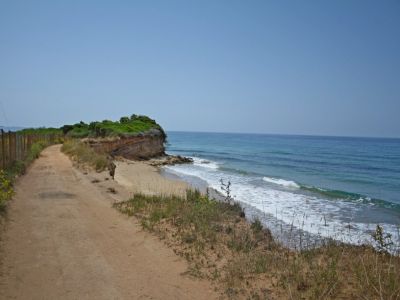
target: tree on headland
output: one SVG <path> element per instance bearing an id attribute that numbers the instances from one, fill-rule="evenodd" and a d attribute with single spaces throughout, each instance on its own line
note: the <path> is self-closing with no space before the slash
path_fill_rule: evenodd
<path id="1" fill-rule="evenodd" d="M 125 124 L 130 122 L 130 118 L 125 116 L 120 118 L 120 122 L 121 124 Z"/>

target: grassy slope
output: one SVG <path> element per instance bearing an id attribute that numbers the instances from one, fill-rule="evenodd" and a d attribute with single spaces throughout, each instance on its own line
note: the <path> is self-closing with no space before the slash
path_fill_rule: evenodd
<path id="1" fill-rule="evenodd" d="M 94 168 L 96 171 L 101 172 L 107 168 L 108 162 L 106 155 L 97 153 L 89 146 L 77 140 L 70 140 L 64 142 L 61 149 L 65 154 L 69 155 L 72 159 L 74 161 L 81 165 L 88 166 Z"/>
<path id="2" fill-rule="evenodd" d="M 258 220 L 250 224 L 243 218 L 242 210 L 239 206 L 213 201 L 197 192 L 189 191 L 186 198 L 136 195 L 130 200 L 116 204 L 116 208 L 123 213 L 137 217 L 145 229 L 155 233 L 174 249 L 176 253 L 186 258 L 190 265 L 188 273 L 193 276 L 206 278 L 213 281 L 223 294 L 229 298 L 262 299 L 400 299 L 400 259 L 383 252 L 377 252 L 371 247 L 360 247 L 344 245 L 329 241 L 323 246 L 319 248 L 294 252 L 276 243 L 268 230 L 264 230 Z"/>

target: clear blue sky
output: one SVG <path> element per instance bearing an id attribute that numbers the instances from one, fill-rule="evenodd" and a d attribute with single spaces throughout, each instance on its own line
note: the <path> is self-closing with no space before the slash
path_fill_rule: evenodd
<path id="1" fill-rule="evenodd" d="M 400 1 L 349 1 L 186 1 L 36 1 L 0 0 L 0 125 L 57 126 L 67 123 L 117 118 L 133 113 L 150 115 L 168 130 L 240 132 L 365 136 L 400 136 Z"/>

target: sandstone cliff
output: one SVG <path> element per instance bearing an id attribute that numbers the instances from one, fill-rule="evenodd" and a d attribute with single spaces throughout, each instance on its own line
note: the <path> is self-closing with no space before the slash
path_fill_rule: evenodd
<path id="1" fill-rule="evenodd" d="M 132 136 L 120 136 L 101 138 L 88 138 L 84 140 L 97 152 L 107 153 L 113 156 L 121 156 L 128 159 L 139 160 L 148 159 L 165 155 L 165 150 L 164 146 L 165 140 L 165 135 L 159 130 L 154 129 L 148 132 Z"/>

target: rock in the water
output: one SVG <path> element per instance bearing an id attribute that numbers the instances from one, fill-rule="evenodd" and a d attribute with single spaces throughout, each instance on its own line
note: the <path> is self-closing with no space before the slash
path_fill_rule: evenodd
<path id="1" fill-rule="evenodd" d="M 154 158 L 149 161 L 149 164 L 153 166 L 160 166 L 171 165 L 187 163 L 192 163 L 193 161 L 193 159 L 186 157 L 181 156 L 179 155 L 175 156 L 171 155 L 166 155 L 159 158 Z"/>

